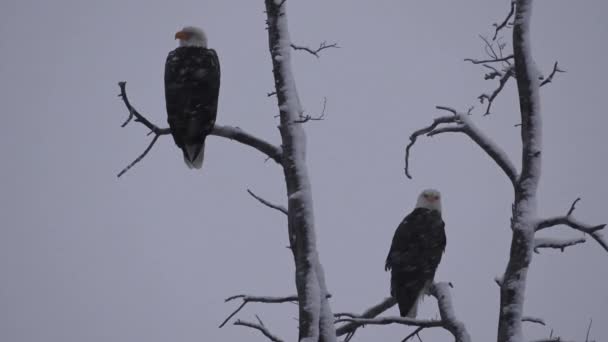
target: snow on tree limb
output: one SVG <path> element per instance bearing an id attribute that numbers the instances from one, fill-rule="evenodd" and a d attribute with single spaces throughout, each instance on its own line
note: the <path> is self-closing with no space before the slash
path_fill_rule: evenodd
<path id="1" fill-rule="evenodd" d="M 566 215 L 553 217 L 543 219 L 536 221 L 535 230 L 538 231 L 548 228 L 560 225 L 564 225 L 589 235 L 608 252 L 608 243 L 600 231 L 606 227 L 606 224 L 594 225 L 590 225 L 579 221 L 572 216 L 576 208 L 576 204 L 581 198 L 577 198 L 571 205 Z"/>
<path id="2" fill-rule="evenodd" d="M 282 162 L 282 149 L 262 139 L 256 137 L 248 133 L 237 127 L 223 126 L 216 124 L 213 131 L 210 134 L 234 140 L 254 148 L 265 154 L 279 164 Z M 120 177 L 144 158 L 152 148 L 161 135 L 168 135 L 171 133 L 170 128 L 161 128 L 154 124 L 132 106 L 128 98 L 126 91 L 126 82 L 118 82 L 120 89 L 119 95 L 123 101 L 129 113 L 128 117 L 121 127 L 124 127 L 132 121 L 141 123 L 150 130 L 150 134 L 154 134 L 154 137 L 142 154 L 141 154 L 132 162 L 117 174 L 117 177 Z"/>
<path id="3" fill-rule="evenodd" d="M 456 318 L 449 290 L 450 283 L 439 282 L 433 284 L 430 288 L 429 293 L 437 299 L 438 306 L 441 320 L 428 320 L 414 319 L 402 317 L 385 317 L 373 318 L 396 304 L 396 302 L 392 297 L 387 298 L 380 303 L 369 309 L 359 316 L 348 313 L 344 314 L 336 320 L 336 323 L 348 323 L 335 330 L 338 336 L 347 335 L 345 341 L 350 340 L 358 328 L 363 325 L 375 325 L 398 324 L 421 327 L 424 328 L 441 327 L 449 331 L 455 338 L 456 342 L 470 342 L 470 337 L 463 323 Z M 406 340 L 416 334 L 411 334 L 403 340 Z"/>
<path id="4" fill-rule="evenodd" d="M 503 171 L 514 185 L 518 177 L 517 170 L 506 153 L 491 139 L 481 132 L 470 119 L 468 113 L 461 113 L 452 108 L 443 106 L 436 106 L 437 109 L 443 110 L 451 112 L 454 116 L 445 116 L 436 118 L 431 125 L 416 131 L 410 137 L 410 143 L 406 146 L 405 161 L 405 173 L 408 178 L 412 178 L 409 172 L 409 160 L 410 150 L 420 135 L 432 136 L 443 133 L 456 132 L 463 133 L 473 140 Z M 455 124 L 450 126 L 437 127 L 443 124 Z"/>
<path id="5" fill-rule="evenodd" d="M 539 83 L 539 73 L 532 58 L 530 36 L 530 25 L 532 5 L 532 0 L 517 0 L 515 6 L 515 17 L 513 31 L 514 72 L 516 77 L 519 99 L 521 120 L 522 156 L 522 166 L 521 173 L 514 188 L 515 194 L 511 227 L 513 233 L 510 251 L 510 255 L 500 288 L 500 303 L 498 333 L 498 342 L 519 342 L 523 340 L 523 333 L 521 324 L 527 273 L 533 252 L 537 199 L 537 191 L 541 170 L 542 127 L 540 114 Z"/>
<path id="6" fill-rule="evenodd" d="M 336 319 L 335 323 L 356 323 L 359 325 L 379 325 L 398 324 L 410 326 L 425 327 L 442 327 L 444 323 L 440 320 L 429 320 L 415 319 L 404 317 L 398 317 L 396 316 L 392 317 L 386 316 L 388 317 L 370 318 L 348 317 L 344 317 Z"/>
<path id="7" fill-rule="evenodd" d="M 443 323 L 443 327 L 451 333 L 454 337 L 456 342 L 470 342 L 471 340 L 470 336 L 465 326 L 461 321 L 457 319 L 454 309 L 449 289 L 450 288 L 450 284 L 443 282 L 433 284 L 430 289 L 430 292 L 437 300 L 441 319 Z"/>
<path id="8" fill-rule="evenodd" d="M 579 244 L 586 243 L 586 238 L 570 239 L 565 239 L 543 238 L 534 238 L 534 252 L 539 253 L 539 250 L 545 248 L 558 249 L 564 252 L 565 248 Z"/>

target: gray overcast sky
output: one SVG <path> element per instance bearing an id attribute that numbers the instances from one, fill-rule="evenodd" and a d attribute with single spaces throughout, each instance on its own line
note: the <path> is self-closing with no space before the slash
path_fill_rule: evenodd
<path id="1" fill-rule="evenodd" d="M 218 123 L 238 126 L 278 143 L 276 99 L 265 96 L 273 88 L 262 1 L 69 1 L 0 1 L 0 101 L 4 118 L 0 130 L 0 324 L 0 340 L 10 342 L 121 342 L 266 340 L 256 332 L 232 326 L 220 330 L 216 327 L 236 306 L 222 303 L 226 296 L 241 293 L 279 295 L 294 293 L 292 258 L 288 250 L 285 218 L 255 202 L 244 191 L 248 187 L 272 201 L 284 202 L 284 185 L 279 167 L 247 147 L 216 137 L 208 138 L 205 166 L 201 172 L 188 171 L 170 137 L 163 137 L 144 161 L 119 180 L 114 175 L 142 151 L 150 140 L 141 124 L 119 128 L 126 115 L 115 83 L 126 79 L 131 101 L 154 122 L 165 126 L 163 71 L 166 54 L 175 47 L 174 32 L 187 24 L 204 27 L 223 64 Z M 496 83 L 482 80 L 482 69 L 463 63 L 462 58 L 484 56 L 478 34 L 491 34 L 491 24 L 504 18 L 510 1 L 293 1 L 287 2 L 292 40 L 305 45 L 337 41 L 342 48 L 327 51 L 320 60 L 305 54 L 294 54 L 294 68 L 302 101 L 309 114 L 320 112 L 324 95 L 328 98 L 327 120 L 307 124 L 310 165 L 321 259 L 326 271 L 334 311 L 361 311 L 388 295 L 389 277 L 382 267 L 395 227 L 413 206 L 419 190 L 434 186 L 443 192 L 448 246 L 436 279 L 452 282 L 455 307 L 477 341 L 495 339 L 498 298 L 494 277 L 503 272 L 510 242 L 509 220 L 512 195 L 507 180 L 496 166 L 463 136 L 447 135 L 419 141 L 412 154 L 413 181 L 403 176 L 403 150 L 412 131 L 431 122 L 437 103 L 467 109 L 481 92 L 492 90 Z M 576 197 L 582 197 L 575 215 L 591 223 L 608 222 L 605 101 L 607 93 L 608 6 L 604 0 L 535 2 L 532 27 L 533 53 L 542 70 L 549 71 L 555 58 L 566 71 L 542 91 L 545 148 L 539 210 L 543 215 L 563 214 Z M 608 341 L 608 255 L 593 240 L 562 253 L 550 250 L 534 256 L 527 289 L 526 314 L 544 317 L 556 334 L 573 339 L 583 339 L 589 319 L 593 318 L 592 338 Z M 515 83 L 510 82 L 489 117 L 481 117 L 479 105 L 473 119 L 519 163 Z M 251 305 L 239 317 L 251 320 L 256 312 L 276 334 L 293 341 L 296 333 L 296 306 L 289 304 L 278 306 Z M 412 329 L 393 326 L 362 328 L 356 341 L 400 340 Z M 424 340 L 450 341 L 449 335 L 440 330 L 423 332 Z M 529 338 L 547 336 L 551 329 L 525 325 Z M 421 315 L 435 316 L 435 302 L 428 298 Z M 563 228 L 553 236 L 580 236 Z"/>

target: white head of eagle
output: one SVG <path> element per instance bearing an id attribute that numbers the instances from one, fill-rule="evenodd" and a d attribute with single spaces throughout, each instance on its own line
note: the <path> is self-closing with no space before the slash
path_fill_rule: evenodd
<path id="1" fill-rule="evenodd" d="M 179 39 L 179 46 L 182 47 L 186 46 L 191 47 L 200 47 L 207 48 L 207 38 L 205 32 L 200 28 L 192 26 L 186 26 L 180 31 L 175 34 L 175 39 Z"/>
<path id="2" fill-rule="evenodd" d="M 419 196 L 417 200 L 416 208 L 423 208 L 431 210 L 435 210 L 441 213 L 441 196 L 439 191 L 434 189 L 425 189 Z"/>

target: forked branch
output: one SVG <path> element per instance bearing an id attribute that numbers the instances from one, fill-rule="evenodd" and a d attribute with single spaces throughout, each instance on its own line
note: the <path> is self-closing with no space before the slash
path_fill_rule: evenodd
<path id="1" fill-rule="evenodd" d="M 489 138 L 482 133 L 473 123 L 469 118 L 467 113 L 459 113 L 453 108 L 441 106 L 436 106 L 437 109 L 443 110 L 451 112 L 454 116 L 447 116 L 436 118 L 431 125 L 416 131 L 410 137 L 410 143 L 406 146 L 405 161 L 405 173 L 407 177 L 411 179 L 409 172 L 409 160 L 410 150 L 420 135 L 432 136 L 443 133 L 454 132 L 458 132 L 466 134 L 472 140 L 501 168 L 514 185 L 517 180 L 517 171 L 505 152 Z M 449 126 L 437 127 L 443 124 L 454 124 Z"/>
<path id="2" fill-rule="evenodd" d="M 376 325 L 399 324 L 423 328 L 442 327 L 449 331 L 455 338 L 456 342 L 470 342 L 470 337 L 463 323 L 456 318 L 449 290 L 450 284 L 441 282 L 432 285 L 430 289 L 430 295 L 434 296 L 437 300 L 441 320 L 423 320 L 400 317 L 389 317 L 371 318 L 393 306 L 396 301 L 392 298 L 388 298 L 374 307 L 369 309 L 365 313 L 358 317 L 351 314 L 342 314 L 342 317 L 337 319 L 336 323 L 348 322 L 344 325 L 336 330 L 337 336 L 346 335 L 346 340 L 350 340 L 354 334 L 357 328 L 363 325 Z M 410 339 L 416 333 L 408 335 L 404 340 Z"/>
<path id="3" fill-rule="evenodd" d="M 608 243 L 600 231 L 606 227 L 606 224 L 594 225 L 590 225 L 579 221 L 572 216 L 576 208 L 576 204 L 581 200 L 578 197 L 571 205 L 566 215 L 553 217 L 544 219 L 537 222 L 535 229 L 537 231 L 560 225 L 564 225 L 589 235 L 594 239 L 608 252 Z"/>
<path id="4" fill-rule="evenodd" d="M 318 58 L 320 57 L 319 53 L 324 50 L 326 49 L 335 48 L 340 48 L 337 43 L 333 43 L 329 44 L 325 41 L 323 41 L 316 50 L 306 46 L 301 46 L 291 43 L 290 46 L 295 50 L 301 50 L 309 53 L 314 56 Z"/>
<path id="5" fill-rule="evenodd" d="M 210 135 L 218 136 L 234 140 L 254 148 L 261 152 L 278 163 L 282 164 L 282 149 L 262 139 L 256 137 L 248 133 L 237 127 L 223 126 L 216 124 Z M 129 114 L 126 120 L 120 127 L 124 127 L 132 121 L 141 123 L 150 130 L 150 134 L 154 134 L 154 137 L 142 154 L 117 174 L 117 177 L 121 177 L 130 169 L 142 160 L 150 151 L 161 135 L 167 135 L 171 133 L 170 128 L 161 128 L 154 124 L 132 106 L 128 98 L 126 91 L 126 82 L 118 82 L 120 89 L 119 97 L 121 97 L 127 109 Z"/>
<path id="6" fill-rule="evenodd" d="M 258 323 L 250 322 L 242 320 L 238 320 L 234 322 L 234 325 L 248 327 L 259 331 L 265 336 L 269 339 L 274 342 L 283 342 L 283 340 L 278 337 L 270 332 L 266 326 L 263 323 L 260 318 L 256 316 Z"/>
<path id="7" fill-rule="evenodd" d="M 226 298 L 225 302 L 241 299 L 242 303 L 218 326 L 221 328 L 233 317 L 240 311 L 244 308 L 245 305 L 252 302 L 259 303 L 268 303 L 272 304 L 281 303 L 297 303 L 298 299 L 297 295 L 286 296 L 282 297 L 264 296 L 255 296 L 247 295 L 241 294 L 243 295 L 237 295 Z"/>

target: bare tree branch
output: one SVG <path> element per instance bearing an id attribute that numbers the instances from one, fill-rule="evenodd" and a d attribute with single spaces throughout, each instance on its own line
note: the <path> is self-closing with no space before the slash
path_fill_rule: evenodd
<path id="1" fill-rule="evenodd" d="M 283 340 L 273 334 L 266 328 L 258 317 L 259 323 L 255 323 L 241 320 L 234 321 L 234 325 L 241 326 L 243 326 L 255 329 L 259 331 L 265 336 L 269 339 L 274 342 L 283 342 Z"/>
<path id="2" fill-rule="evenodd" d="M 419 136 L 427 134 L 435 129 L 439 125 L 445 123 L 457 123 L 458 117 L 456 116 L 445 116 L 434 119 L 432 124 L 428 126 L 418 130 L 411 134 L 409 143 L 406 148 L 405 155 L 405 174 L 409 179 L 413 178 L 409 172 L 409 166 L 410 148 L 414 145 L 416 141 Z"/>
<path id="3" fill-rule="evenodd" d="M 286 296 L 282 297 L 264 296 L 255 296 L 240 294 L 242 295 L 237 295 L 226 298 L 225 301 L 226 302 L 232 301 L 237 299 L 241 299 L 242 303 L 218 326 L 221 328 L 233 317 L 247 304 L 251 302 L 262 303 L 287 303 L 285 302 L 296 303 L 298 299 L 297 295 Z"/>
<path id="4" fill-rule="evenodd" d="M 548 218 L 538 221 L 534 230 L 539 231 L 548 228 L 560 225 L 565 225 L 571 228 L 590 235 L 594 239 L 608 252 L 608 243 L 600 231 L 606 227 L 606 224 L 595 225 L 591 225 L 580 222 L 571 216 L 572 215 L 580 198 L 578 198 L 571 204 L 570 208 L 565 216 L 559 216 Z"/>
<path id="5" fill-rule="evenodd" d="M 429 293 L 437 299 L 441 320 L 422 320 L 400 317 L 388 317 L 372 318 L 385 311 L 396 303 L 392 297 L 387 298 L 379 304 L 369 309 L 359 317 L 352 317 L 352 314 L 342 315 L 347 317 L 340 318 L 335 321 L 336 323 L 349 322 L 336 330 L 337 336 L 346 335 L 349 340 L 359 326 L 370 324 L 372 325 L 400 324 L 427 328 L 434 327 L 442 327 L 449 331 L 455 338 L 457 342 L 470 342 L 470 337 L 463 323 L 457 320 L 449 292 L 450 284 L 441 282 L 433 284 L 430 289 Z M 412 337 L 408 336 L 406 339 Z"/>
<path id="6" fill-rule="evenodd" d="M 513 68 L 509 67 L 504 73 L 500 79 L 498 87 L 489 95 L 485 93 L 478 96 L 479 101 L 483 104 L 487 100 L 487 105 L 485 115 L 489 115 L 490 113 L 491 107 L 493 103 L 496 98 L 504 88 L 504 87 L 507 82 L 513 75 Z"/>
<path id="7" fill-rule="evenodd" d="M 256 149 L 275 161 L 276 163 L 281 164 L 283 152 L 281 148 L 275 145 L 254 136 L 246 132 L 239 127 L 223 126 L 216 124 L 213 131 L 209 134 L 233 140 Z"/>
<path id="8" fill-rule="evenodd" d="M 421 327 L 423 326 L 416 328 L 414 331 L 404 338 L 401 342 L 405 342 L 411 338 L 415 336 L 418 336 L 420 338 L 418 335 L 425 327 Z"/>
<path id="9" fill-rule="evenodd" d="M 465 58 L 464 61 L 470 62 L 473 64 L 482 64 L 500 62 L 507 62 L 513 59 L 513 55 L 507 55 L 509 56 L 494 58 L 481 60 L 469 58 Z"/>
<path id="10" fill-rule="evenodd" d="M 411 179 L 409 172 L 409 158 L 410 150 L 416 141 L 417 137 L 424 134 L 431 136 L 443 133 L 454 132 L 460 132 L 466 134 L 470 138 L 484 151 L 488 154 L 505 173 L 509 179 L 514 185 L 517 180 L 517 172 L 513 164 L 505 152 L 490 139 L 485 136 L 473 123 L 468 117 L 467 113 L 459 113 L 453 108 L 442 106 L 436 106 L 437 109 L 448 111 L 454 114 L 454 116 L 447 116 L 436 118 L 431 125 L 414 132 L 410 137 L 410 143 L 406 146 L 405 163 L 405 172 L 407 177 Z M 457 125 L 436 128 L 442 124 L 448 124 L 453 123 Z"/>
<path id="11" fill-rule="evenodd" d="M 585 342 L 589 342 L 589 337 L 592 324 L 593 320 L 591 318 L 587 329 L 586 335 Z"/>
<path id="12" fill-rule="evenodd" d="M 271 208 L 279 211 L 286 215 L 288 215 L 288 213 L 287 209 L 283 206 L 274 204 L 258 196 L 249 189 L 247 189 L 247 192 L 254 198 L 264 205 Z"/>
<path id="13" fill-rule="evenodd" d="M 209 134 L 231 139 L 252 147 L 265 154 L 276 162 L 282 164 L 282 149 L 250 134 L 237 127 L 223 126 L 216 124 L 213 131 Z M 120 177 L 144 158 L 152 148 L 161 135 L 167 135 L 171 133 L 170 128 L 160 128 L 154 124 L 134 108 L 129 101 L 126 91 L 126 82 L 118 82 L 120 89 L 119 97 L 121 97 L 129 113 L 127 120 L 120 127 L 124 127 L 132 121 L 141 123 L 150 130 L 154 137 L 148 146 L 141 155 L 117 174 L 117 177 Z"/>
<path id="14" fill-rule="evenodd" d="M 379 303 L 371 307 L 358 316 L 360 318 L 373 318 L 394 306 L 396 304 L 396 300 L 392 297 L 387 297 Z M 341 326 L 336 329 L 336 335 L 340 336 L 348 334 L 354 334 L 354 332 L 362 325 L 351 321 L 350 323 Z"/>
<path id="15" fill-rule="evenodd" d="M 324 97 L 322 111 L 320 112 L 322 113 L 317 116 L 315 116 L 300 114 L 300 119 L 294 121 L 294 123 L 305 123 L 309 121 L 320 121 L 324 120 L 326 112 L 327 99 L 328 98 Z"/>
<path id="16" fill-rule="evenodd" d="M 566 71 L 559 69 L 557 60 L 554 64 L 552 71 L 547 78 L 543 80 L 540 84 L 541 87 L 547 84 L 552 82 L 554 75 L 559 72 L 562 73 L 566 73 L 564 72 Z"/>
<path id="17" fill-rule="evenodd" d="M 154 138 L 151 141 L 148 146 L 141 155 L 140 155 L 122 170 L 117 174 L 117 178 L 119 178 L 135 165 L 141 161 L 148 153 L 152 148 L 158 139 L 159 138 L 159 134 L 155 134 Z"/>
<path id="18" fill-rule="evenodd" d="M 498 35 L 499 31 L 503 29 L 509 25 L 509 20 L 512 18 L 515 11 L 515 1 L 511 1 L 510 7 L 510 11 L 507 16 L 501 24 L 497 24 L 497 23 L 494 24 L 495 28 L 495 33 L 493 39 L 494 40 L 496 40 Z"/>
<path id="19" fill-rule="evenodd" d="M 443 322 L 439 320 L 425 320 L 413 319 L 405 317 L 389 317 L 369 318 L 347 317 L 336 319 L 335 323 L 356 323 L 359 325 L 377 325 L 400 324 L 409 326 L 426 327 L 443 327 Z"/>
<path id="20" fill-rule="evenodd" d="M 305 51 L 313 55 L 318 58 L 320 57 L 319 53 L 324 50 L 326 49 L 333 48 L 341 48 L 335 43 L 329 44 L 325 41 L 323 41 L 319 46 L 318 48 L 313 50 L 313 49 L 309 47 L 296 45 L 292 43 L 289 45 L 295 50 L 300 50 Z"/>
<path id="21" fill-rule="evenodd" d="M 541 318 L 529 316 L 525 316 L 523 317 L 522 318 L 522 322 L 526 322 L 535 323 L 543 326 L 547 326 L 546 325 L 545 321 Z"/>
<path id="22" fill-rule="evenodd" d="M 534 252 L 539 253 L 539 249 L 546 248 L 559 249 L 562 253 L 565 249 L 565 248 L 586 242 L 585 238 L 573 239 L 562 239 L 540 238 L 535 238 L 534 245 Z"/>

